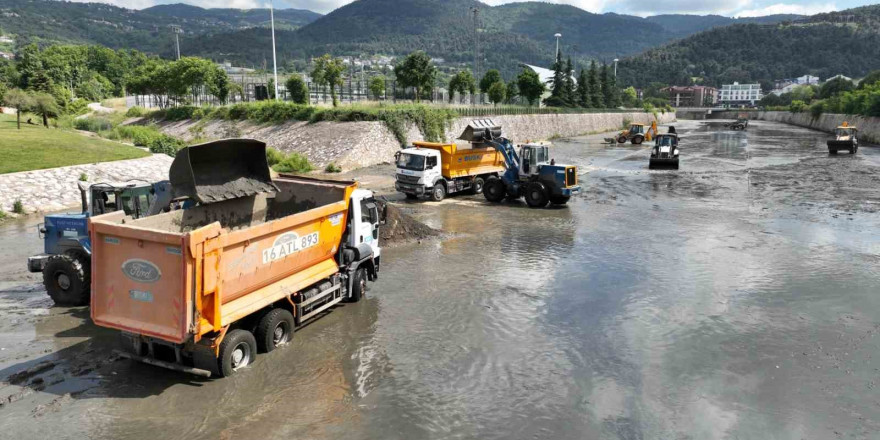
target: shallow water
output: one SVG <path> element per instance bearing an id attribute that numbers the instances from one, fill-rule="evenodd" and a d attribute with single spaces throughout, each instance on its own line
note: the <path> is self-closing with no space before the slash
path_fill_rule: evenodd
<path id="1" fill-rule="evenodd" d="M 47 347 L 47 353 L 0 361 L 0 378 L 41 362 L 55 362 L 45 376 L 60 381 L 0 408 L 0 429 L 25 437 L 138 439 L 161 438 L 330 438 L 334 439 L 495 438 L 698 438 L 876 438 L 880 423 L 880 400 L 877 393 L 880 317 L 880 236 L 876 211 L 880 190 L 876 180 L 878 149 L 864 146 L 856 157 L 826 155 L 823 133 L 755 121 L 746 133 L 725 131 L 719 126 L 687 121 L 677 124 L 683 140 L 681 171 L 647 171 L 648 148 L 600 144 L 602 135 L 557 142 L 553 152 L 558 162 L 572 162 L 591 173 L 580 177 L 586 193 L 562 209 L 530 210 L 522 203 L 491 205 L 476 197 L 456 197 L 439 204 L 411 204 L 420 220 L 453 234 L 449 239 L 384 250 L 382 275 L 364 302 L 340 307 L 299 331 L 290 347 L 258 358 L 255 365 L 235 377 L 213 381 L 110 358 L 106 351 L 113 334 L 90 326 L 83 311 L 52 310 L 19 326 L 25 345 Z M 867 172 L 857 191 L 824 192 L 829 184 L 844 188 L 852 183 L 811 181 L 801 170 L 806 162 L 820 169 L 845 166 L 849 173 Z M 104 364 L 77 376 L 84 359 L 105 359 Z M 46 310 L 45 300 L 32 298 L 29 309 Z M 0 385 L 0 399 L 20 388 Z M 0 291 L 0 299 L 11 299 L 9 289 Z"/>

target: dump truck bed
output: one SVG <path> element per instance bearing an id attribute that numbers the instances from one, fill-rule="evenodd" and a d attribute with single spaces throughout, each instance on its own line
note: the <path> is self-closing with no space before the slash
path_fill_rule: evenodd
<path id="1" fill-rule="evenodd" d="M 210 333 L 334 274 L 339 270 L 334 257 L 339 249 L 347 220 L 350 198 L 358 183 L 284 176 L 273 181 L 279 192 L 257 194 L 134 220 L 120 212 L 92 218 L 90 222 L 92 245 L 92 319 L 98 325 L 157 338 L 173 343 L 196 341 L 204 334 Z"/>
<path id="2" fill-rule="evenodd" d="M 424 142 L 414 142 L 414 146 L 420 148 L 433 149 L 441 152 L 442 174 L 445 179 L 452 179 L 478 175 L 504 172 L 504 159 L 501 153 L 491 147 L 483 148 L 469 148 L 454 144 L 448 144 Z"/>

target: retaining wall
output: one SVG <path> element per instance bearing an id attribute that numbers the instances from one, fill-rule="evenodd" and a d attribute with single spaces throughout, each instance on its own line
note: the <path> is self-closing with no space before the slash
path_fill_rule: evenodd
<path id="1" fill-rule="evenodd" d="M 779 111 L 768 111 L 766 112 L 757 112 L 756 119 L 784 123 L 814 129 L 831 133 L 838 126 L 845 121 L 859 129 L 859 135 L 860 139 L 871 143 L 880 143 L 880 118 L 837 114 L 824 114 L 814 119 L 810 113 L 795 113 Z"/>
<path id="2" fill-rule="evenodd" d="M 163 132 L 189 141 L 197 138 L 214 139 L 237 137 L 250 137 L 262 140 L 271 146 L 286 152 L 296 152 L 306 155 L 312 163 L 322 169 L 331 162 L 347 170 L 390 162 L 401 145 L 383 122 L 350 122 L 346 123 L 322 122 L 311 124 L 304 122 L 292 122 L 276 125 L 257 124 L 246 121 L 212 121 L 185 121 L 160 124 Z M 557 114 L 547 115 L 517 115 L 486 117 L 503 126 L 504 135 L 516 142 L 545 140 L 556 137 L 571 137 L 589 133 L 604 132 L 619 129 L 625 120 L 634 122 L 649 123 L 654 119 L 652 114 L 641 112 L 624 113 Z M 446 134 L 446 140 L 451 141 L 458 137 L 473 118 L 460 118 L 452 123 Z M 423 136 L 414 125 L 407 128 L 408 142 L 423 140 Z M 658 114 L 659 124 L 676 121 L 675 113 Z"/>

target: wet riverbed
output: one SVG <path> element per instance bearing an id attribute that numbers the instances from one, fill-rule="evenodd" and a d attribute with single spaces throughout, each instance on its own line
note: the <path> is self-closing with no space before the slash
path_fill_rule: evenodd
<path id="1" fill-rule="evenodd" d="M 822 133 L 755 120 L 745 133 L 724 130 L 721 125 L 685 121 L 676 125 L 683 138 L 681 171 L 647 171 L 648 148 L 601 144 L 601 135 L 555 142 L 554 158 L 580 165 L 585 194 L 561 209 L 530 210 L 523 204 L 488 205 L 478 197 L 453 197 L 439 204 L 400 202 L 421 220 L 448 233 L 445 238 L 384 250 L 382 275 L 364 302 L 344 306 L 300 330 L 289 348 L 259 358 L 254 366 L 227 380 L 205 380 L 115 358 L 108 349 L 115 336 L 89 324 L 87 309 L 52 309 L 34 276 L 24 272 L 24 260 L 34 246 L 25 226 L 5 226 L 0 232 L 5 250 L 0 260 L 0 430 L 16 438 L 326 438 L 331 439 L 502 438 L 698 438 L 876 438 L 880 428 L 880 338 L 875 336 L 880 329 L 880 148 L 865 146 L 855 155 L 828 156 Z"/>

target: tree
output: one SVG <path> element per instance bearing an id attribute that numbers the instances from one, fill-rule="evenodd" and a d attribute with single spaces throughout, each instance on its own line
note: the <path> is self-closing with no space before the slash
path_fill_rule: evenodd
<path id="1" fill-rule="evenodd" d="M 33 95 L 33 103 L 31 109 L 32 112 L 42 117 L 44 127 L 49 128 L 48 120 L 52 117 L 58 117 L 60 110 L 54 97 L 48 93 L 42 92 L 38 92 Z"/>
<path id="2" fill-rule="evenodd" d="M 815 91 L 812 86 L 806 85 L 802 85 L 792 88 L 791 95 L 792 101 L 802 101 L 802 103 L 808 103 L 812 100 L 815 95 Z"/>
<path id="3" fill-rule="evenodd" d="M 570 101 L 570 96 L 566 94 L 566 81 L 565 66 L 562 60 L 561 53 L 557 53 L 557 57 L 553 65 L 553 69 L 554 73 L 552 81 L 551 96 L 544 100 L 546 106 L 560 107 L 567 106 Z"/>
<path id="4" fill-rule="evenodd" d="M 600 79 L 601 97 L 603 108 L 612 108 L 612 99 L 611 101 L 612 94 L 611 85 L 611 81 L 609 73 L 608 65 L 603 63 L 600 73 Z"/>
<path id="5" fill-rule="evenodd" d="M 344 61 L 340 58 L 331 58 L 330 54 L 326 54 L 321 57 L 314 60 L 314 66 L 311 75 L 314 82 L 319 85 L 328 86 L 330 90 L 332 101 L 334 107 L 338 106 L 338 101 L 336 93 L 336 86 L 343 86 L 343 74 L 345 70 Z"/>
<path id="6" fill-rule="evenodd" d="M 826 99 L 836 95 L 843 94 L 841 93 L 851 91 L 855 88 L 852 82 L 841 77 L 837 77 L 827 82 L 821 86 L 819 95 L 821 99 Z"/>
<path id="7" fill-rule="evenodd" d="M 309 104 L 309 91 L 307 85 L 299 74 L 293 74 L 286 81 L 285 85 L 292 101 L 298 104 Z"/>
<path id="8" fill-rule="evenodd" d="M 480 81 L 479 86 L 482 93 L 489 93 L 489 88 L 497 82 L 502 80 L 501 74 L 498 70 L 494 69 L 489 69 Z"/>
<path id="9" fill-rule="evenodd" d="M 430 58 L 424 51 L 417 51 L 410 54 L 400 63 L 394 67 L 394 72 L 398 82 L 404 87 L 413 87 L 415 90 L 415 101 L 420 102 L 423 93 L 432 90 L 436 74 L 436 68 L 432 63 Z"/>
<path id="10" fill-rule="evenodd" d="M 528 101 L 529 105 L 533 105 L 538 101 L 539 101 L 546 89 L 538 74 L 529 68 L 524 68 L 519 74 L 517 78 L 517 85 L 519 89 L 519 93 Z"/>
<path id="11" fill-rule="evenodd" d="M 857 88 L 861 90 L 866 88 L 866 87 L 875 85 L 878 82 L 880 82 L 880 70 L 873 70 L 860 81 Z"/>
<path id="12" fill-rule="evenodd" d="M 371 94 L 375 100 L 379 100 L 385 94 L 386 86 L 386 78 L 382 75 L 378 75 L 371 78 L 369 84 L 369 89 Z"/>
<path id="13" fill-rule="evenodd" d="M 457 91 L 462 98 L 466 93 L 475 94 L 476 90 L 476 83 L 474 78 L 470 71 L 466 70 L 462 70 L 455 74 L 450 80 L 449 85 L 450 103 L 453 102 L 454 95 Z"/>
<path id="14" fill-rule="evenodd" d="M 490 100 L 493 104 L 495 106 L 505 100 L 507 87 L 503 81 L 499 80 L 490 86 L 488 90 L 488 95 Z"/>
<path id="15" fill-rule="evenodd" d="M 582 68 L 577 79 L 576 99 L 575 100 L 576 106 L 583 108 L 590 108 L 592 103 L 590 97 L 590 87 L 586 71 Z"/>
<path id="16" fill-rule="evenodd" d="M 623 92 L 623 106 L 630 108 L 637 107 L 638 95 L 636 89 L 631 86 L 626 88 Z"/>
<path id="17" fill-rule="evenodd" d="M 603 108 L 603 96 L 602 96 L 598 70 L 595 61 L 591 61 L 590 68 L 588 74 L 588 79 L 590 94 L 590 108 Z"/>
<path id="18" fill-rule="evenodd" d="M 604 99 L 608 108 L 616 108 L 620 107 L 620 98 L 615 76 L 611 67 L 603 64 L 603 69 L 606 76 L 606 80 L 605 82 L 606 86 L 603 90 Z"/>
<path id="19" fill-rule="evenodd" d="M 274 100 L 278 97 L 276 97 L 275 87 L 275 83 L 274 76 L 273 78 L 269 78 L 267 85 L 267 90 L 268 96 L 270 100 Z"/>
<path id="20" fill-rule="evenodd" d="M 506 84 L 506 94 L 505 103 L 509 104 L 513 103 L 513 100 L 519 95 L 519 91 L 517 83 L 515 80 L 512 80 Z"/>
<path id="21" fill-rule="evenodd" d="M 564 67 L 563 84 L 563 94 L 562 96 L 567 106 L 572 107 L 577 106 L 577 99 L 575 87 L 575 81 L 573 76 L 574 70 L 573 64 L 571 58 L 569 57 Z"/>
<path id="22" fill-rule="evenodd" d="M 20 121 L 22 112 L 30 111 L 34 104 L 33 98 L 26 92 L 20 89 L 11 89 L 5 93 L 3 102 L 5 106 L 11 107 L 16 109 L 17 123 L 17 127 L 20 131 L 21 126 Z"/>

